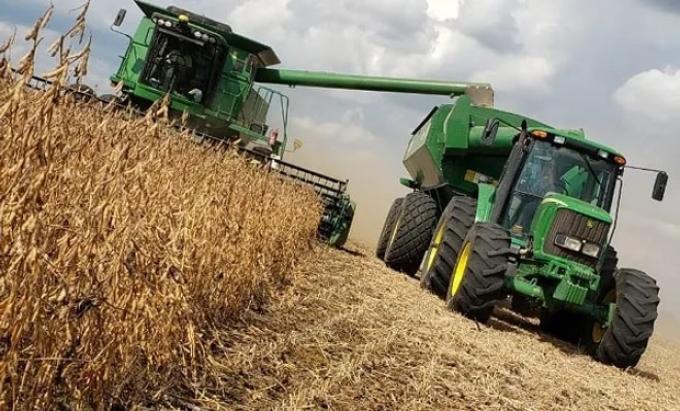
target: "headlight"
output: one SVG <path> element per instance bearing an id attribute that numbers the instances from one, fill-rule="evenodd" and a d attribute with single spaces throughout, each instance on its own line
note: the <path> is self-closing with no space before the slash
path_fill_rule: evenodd
<path id="1" fill-rule="evenodd" d="M 582 242 L 578 239 L 564 235 L 565 234 L 558 234 L 555 238 L 555 244 L 563 248 L 576 252 L 581 252 L 582 246 L 583 246 Z"/>
<path id="2" fill-rule="evenodd" d="M 586 255 L 594 258 L 598 258 L 600 253 L 601 247 L 598 245 L 591 243 L 587 243 L 585 244 L 584 244 L 582 249 L 582 253 Z"/>

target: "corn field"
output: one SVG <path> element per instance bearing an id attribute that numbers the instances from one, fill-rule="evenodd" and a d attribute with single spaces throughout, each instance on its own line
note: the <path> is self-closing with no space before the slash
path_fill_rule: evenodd
<path id="1" fill-rule="evenodd" d="M 156 106 L 143 118 L 101 104 L 78 101 L 63 92 L 69 77 L 86 75 L 89 45 L 83 37 L 85 6 L 74 27 L 49 49 L 56 60 L 56 69 L 46 76 L 55 83 L 45 92 L 30 91 L 25 85 L 34 71 L 35 56 L 41 33 L 52 13 L 49 9 L 25 39 L 34 45 L 13 74 L 10 62 L 0 56 L 0 380 L 0 409 L 109 409 L 113 406 L 171 401 L 173 396 L 190 392 L 209 374 L 211 351 L 216 349 L 211 333 L 229 326 L 245 309 L 259 306 L 278 287 L 287 281 L 293 267 L 311 250 L 321 210 L 314 195 L 270 175 L 237 154 L 214 146 L 199 144 L 167 126 L 167 108 Z M 80 45 L 80 52 L 70 52 L 69 41 Z M 3 54 L 12 46 L 12 39 L 0 49 Z"/>

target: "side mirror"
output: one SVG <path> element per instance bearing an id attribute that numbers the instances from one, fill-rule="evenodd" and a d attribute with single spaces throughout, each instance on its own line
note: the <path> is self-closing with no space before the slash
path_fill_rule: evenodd
<path id="1" fill-rule="evenodd" d="M 120 27 L 124 21 L 127 13 L 127 10 L 125 9 L 120 9 L 113 24 L 113 26 L 118 27 Z"/>
<path id="2" fill-rule="evenodd" d="M 652 199 L 659 201 L 663 201 L 668 181 L 668 174 L 665 172 L 659 172 L 657 175 L 652 194 Z"/>
<path id="3" fill-rule="evenodd" d="M 481 143 L 488 146 L 493 145 L 496 139 L 498 130 L 500 125 L 499 120 L 495 119 L 489 119 L 487 122 L 481 137 Z"/>

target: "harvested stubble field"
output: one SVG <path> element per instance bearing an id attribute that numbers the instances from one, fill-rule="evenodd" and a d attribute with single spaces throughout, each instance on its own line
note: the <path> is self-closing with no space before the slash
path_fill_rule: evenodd
<path id="1" fill-rule="evenodd" d="M 420 289 L 418 282 L 387 269 L 383 263 L 371 257 L 374 251 L 352 246 L 352 252 L 317 248 L 315 257 L 297 269 L 294 284 L 263 312 L 252 313 L 245 318 L 240 329 L 227 330 L 222 336 L 226 349 L 215 361 L 223 371 L 219 386 L 206 387 L 207 400 L 201 405 L 210 409 L 259 409 L 492 410 L 680 410 L 680 351 L 670 343 L 655 339 L 638 368 L 626 371 L 596 363 L 573 346 L 540 333 L 536 324 L 502 309 L 498 310 L 488 326 L 481 326 L 447 310 L 442 300 Z"/>

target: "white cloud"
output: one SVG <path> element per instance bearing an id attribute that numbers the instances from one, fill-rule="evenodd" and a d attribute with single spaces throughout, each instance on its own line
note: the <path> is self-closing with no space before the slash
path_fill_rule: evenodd
<path id="1" fill-rule="evenodd" d="M 680 111 L 680 69 L 675 70 L 668 68 L 663 70 L 653 69 L 639 73 L 630 78 L 620 87 L 615 92 L 613 98 L 622 108 L 631 113 L 641 115 L 650 120 L 668 122 L 674 121 Z"/>
<path id="2" fill-rule="evenodd" d="M 443 21 L 450 19 L 456 19 L 459 15 L 459 2 L 455 0 L 428 0 L 428 4 L 427 11 L 428 16 L 434 20 Z"/>

